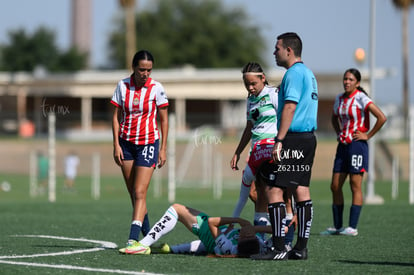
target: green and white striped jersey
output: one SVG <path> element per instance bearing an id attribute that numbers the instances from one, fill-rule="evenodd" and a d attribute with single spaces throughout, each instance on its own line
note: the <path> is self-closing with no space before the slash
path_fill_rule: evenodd
<path id="1" fill-rule="evenodd" d="M 251 121 L 253 125 L 251 132 L 252 132 L 251 144 L 255 144 L 257 141 L 268 138 L 274 138 L 277 133 L 277 119 L 278 97 L 278 88 L 270 86 L 265 86 L 258 96 L 250 95 L 247 100 L 247 120 Z"/>

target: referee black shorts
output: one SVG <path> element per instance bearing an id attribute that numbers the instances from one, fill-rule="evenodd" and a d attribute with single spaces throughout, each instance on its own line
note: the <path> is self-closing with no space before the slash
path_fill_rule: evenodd
<path id="1" fill-rule="evenodd" d="M 283 188 L 289 187 L 290 188 L 295 188 L 298 186 L 309 186 L 310 182 L 311 174 L 315 153 L 317 143 L 316 138 L 313 132 L 307 132 L 303 133 L 295 132 L 288 132 L 284 140 L 281 155 L 282 159 L 280 163 L 276 164 L 272 162 L 267 162 L 260 167 L 259 174 L 268 185 Z"/>

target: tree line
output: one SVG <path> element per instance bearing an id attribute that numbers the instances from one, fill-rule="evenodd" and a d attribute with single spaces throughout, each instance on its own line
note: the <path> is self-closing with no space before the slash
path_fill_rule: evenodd
<path id="1" fill-rule="evenodd" d="M 148 49 L 155 55 L 157 68 L 171 68 L 189 65 L 199 68 L 219 68 L 242 67 L 244 63 L 255 61 L 266 65 L 262 57 L 265 43 L 260 33 L 260 28 L 252 23 L 242 7 L 226 7 L 218 0 L 161 0 L 151 2 L 152 6 L 135 14 L 135 34 L 137 49 Z M 0 46 L 0 71 L 21 71 L 33 72 L 39 65 L 50 72 L 71 72 L 86 69 L 88 65 L 88 53 L 80 51 L 77 47 L 73 46 L 66 50 L 59 49 L 56 43 L 56 33 L 52 28 L 41 26 L 31 34 L 22 29 L 10 30 L 8 34 L 8 43 Z M 108 48 L 107 64 L 102 65 L 107 69 L 118 69 L 128 67 L 126 60 L 125 22 L 123 17 L 114 18 L 114 27 L 107 40 Z"/>

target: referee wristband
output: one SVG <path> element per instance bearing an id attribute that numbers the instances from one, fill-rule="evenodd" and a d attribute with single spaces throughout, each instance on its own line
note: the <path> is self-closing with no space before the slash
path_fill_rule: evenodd
<path id="1" fill-rule="evenodd" d="M 278 142 L 282 143 L 284 141 L 282 139 L 278 139 L 276 136 L 274 139 L 275 143 L 280 143 Z"/>

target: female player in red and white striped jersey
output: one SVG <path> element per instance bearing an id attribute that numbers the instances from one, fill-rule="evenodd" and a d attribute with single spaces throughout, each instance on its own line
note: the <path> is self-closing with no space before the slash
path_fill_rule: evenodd
<path id="1" fill-rule="evenodd" d="M 343 82 L 344 92 L 336 97 L 333 110 L 332 123 L 338 138 L 338 145 L 335 158 L 332 177 L 331 188 L 333 199 L 332 209 L 333 213 L 334 227 L 330 228 L 320 233 L 323 235 L 334 235 L 338 234 L 350 236 L 358 235 L 357 226 L 363 202 L 362 187 L 363 174 L 368 171 L 368 147 L 367 140 L 371 138 L 377 133 L 387 120 L 382 111 L 377 107 L 360 86 L 361 76 L 360 72 L 356 69 L 351 68 L 344 73 Z M 342 188 L 349 174 L 352 194 L 352 205 L 350 211 L 349 226 L 343 230 L 343 218 L 344 200 Z M 370 130 L 369 119 L 369 113 L 373 114 L 376 119 L 374 126 Z"/>
<path id="2" fill-rule="evenodd" d="M 162 84 L 150 78 L 153 66 L 154 59 L 150 51 L 142 50 L 133 55 L 132 66 L 133 72 L 131 76 L 119 81 L 111 101 L 114 106 L 112 119 L 113 141 L 113 156 L 116 164 L 120 166 L 133 207 L 133 211 L 131 227 L 127 245 L 131 249 L 136 245 L 141 231 L 145 237 L 150 229 L 148 218 L 146 200 L 148 187 L 155 167 L 162 167 L 166 161 L 166 157 L 168 129 L 168 100 Z M 160 135 L 157 123 L 157 114 L 160 122 Z"/>

